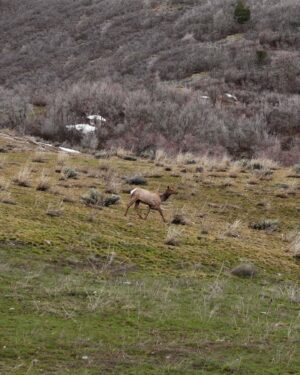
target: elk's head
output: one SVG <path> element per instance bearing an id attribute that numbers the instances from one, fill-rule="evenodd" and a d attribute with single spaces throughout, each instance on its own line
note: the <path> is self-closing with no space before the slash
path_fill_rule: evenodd
<path id="1" fill-rule="evenodd" d="M 178 193 L 174 188 L 167 186 L 165 193 L 169 196 L 173 194 L 178 194 Z"/>

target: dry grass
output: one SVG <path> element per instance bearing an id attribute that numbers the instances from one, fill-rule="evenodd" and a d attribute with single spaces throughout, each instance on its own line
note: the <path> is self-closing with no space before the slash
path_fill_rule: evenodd
<path id="1" fill-rule="evenodd" d="M 165 163 L 170 163 L 169 159 L 166 152 L 164 150 L 160 149 L 158 149 L 158 151 L 157 149 L 155 153 L 155 157 L 154 159 L 156 163 L 164 164 Z"/>
<path id="2" fill-rule="evenodd" d="M 233 223 L 229 224 L 228 225 L 224 233 L 225 236 L 230 237 L 240 237 L 240 233 L 239 229 L 241 225 L 241 220 L 235 220 Z"/>
<path id="3" fill-rule="evenodd" d="M 47 191 L 49 190 L 51 186 L 50 179 L 46 172 L 43 170 L 41 175 L 39 179 L 37 185 L 36 190 L 41 191 Z"/>
<path id="4" fill-rule="evenodd" d="M 0 169 L 4 169 L 6 166 L 6 156 L 1 156 L 0 161 Z"/>
<path id="5" fill-rule="evenodd" d="M 121 183 L 117 174 L 112 168 L 104 173 L 103 177 L 105 185 L 105 191 L 106 193 L 115 194 L 119 194 L 119 193 L 121 189 Z"/>
<path id="6" fill-rule="evenodd" d="M 57 165 L 61 166 L 61 167 L 66 165 L 66 164 L 69 160 L 70 157 L 68 153 L 63 152 L 59 152 L 57 156 Z"/>
<path id="7" fill-rule="evenodd" d="M 32 159 L 32 162 L 41 163 L 45 163 L 46 161 L 46 159 L 44 153 L 42 152 L 37 151 L 34 155 Z"/>
<path id="8" fill-rule="evenodd" d="M 300 232 L 299 232 L 295 234 L 291 244 L 291 249 L 292 253 L 295 258 L 300 259 Z"/>
<path id="9" fill-rule="evenodd" d="M 265 158 L 259 158 L 255 159 L 252 159 L 247 162 L 247 164 L 248 168 L 256 170 L 275 170 L 279 168 L 279 166 L 277 162 L 273 160 Z"/>
<path id="10" fill-rule="evenodd" d="M 25 165 L 19 172 L 16 178 L 13 179 L 13 182 L 19 186 L 26 187 L 30 187 L 32 184 L 30 177 L 31 173 L 31 169 L 29 165 Z"/>
<path id="11" fill-rule="evenodd" d="M 10 182 L 5 179 L 6 178 L 0 177 L 0 191 L 7 191 L 9 189 L 10 183 Z"/>
<path id="12" fill-rule="evenodd" d="M 63 201 L 61 201 L 56 204 L 49 204 L 47 208 L 46 213 L 49 216 L 54 217 L 58 217 L 62 216 L 64 212 Z"/>
<path id="13" fill-rule="evenodd" d="M 17 203 L 16 202 L 12 196 L 10 192 L 6 191 L 0 191 L 0 202 L 5 204 L 9 204 L 13 205 Z"/>
<path id="14" fill-rule="evenodd" d="M 181 241 L 183 231 L 174 226 L 170 226 L 168 229 L 165 241 L 165 244 L 172 246 L 179 246 L 179 245 Z"/>

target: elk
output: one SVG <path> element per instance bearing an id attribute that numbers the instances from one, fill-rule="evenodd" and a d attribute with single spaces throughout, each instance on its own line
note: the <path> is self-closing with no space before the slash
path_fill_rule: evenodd
<path id="1" fill-rule="evenodd" d="M 131 206 L 135 204 L 134 208 L 140 218 L 146 220 L 149 214 L 151 209 L 159 212 L 164 222 L 166 222 L 162 210 L 160 206 L 162 202 L 166 201 L 172 194 L 177 194 L 177 192 L 172 188 L 168 186 L 164 192 L 160 194 L 151 192 L 147 190 L 141 188 L 137 188 L 133 189 L 130 193 L 131 199 L 128 204 L 124 216 L 127 216 L 128 211 Z M 142 203 L 148 206 L 148 210 L 144 219 L 139 212 L 139 204 Z"/>

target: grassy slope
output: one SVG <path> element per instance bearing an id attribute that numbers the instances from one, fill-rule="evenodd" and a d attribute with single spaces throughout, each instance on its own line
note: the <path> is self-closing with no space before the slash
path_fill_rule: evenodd
<path id="1" fill-rule="evenodd" d="M 15 149 L 1 156 L 1 179 L 10 182 L 25 165 L 30 165 L 32 186 L 28 188 L 18 186 L 12 182 L 8 189 L 17 205 L 0 204 L 1 301 L 0 310 L 2 327 L 0 334 L 0 372 L 4 374 L 66 373 L 83 374 L 113 373 L 118 374 L 219 374 L 226 373 L 249 374 L 300 374 L 299 351 L 300 330 L 299 309 L 299 265 L 291 256 L 285 237 L 291 230 L 299 230 L 299 185 L 296 179 L 287 178 L 288 170 L 276 169 L 270 181 L 259 180 L 257 185 L 248 185 L 250 173 L 238 173 L 236 178 L 231 178 L 232 186 L 226 186 L 230 170 L 195 173 L 196 165 L 186 166 L 187 172 L 183 174 L 181 165 L 174 165 L 171 172 L 146 160 L 126 161 L 116 157 L 100 161 L 88 156 L 71 156 L 65 160 L 65 166 L 75 166 L 80 172 L 79 180 L 59 180 L 57 153 L 45 153 L 46 163 L 31 162 L 35 154 L 34 147 L 3 138 L 0 146 L 5 148 L 11 143 Z M 192 224 L 182 228 L 181 246 L 171 247 L 164 244 L 169 225 L 162 224 L 158 213 L 151 213 L 147 222 L 139 220 L 131 210 L 127 219 L 122 215 L 129 195 L 121 194 L 121 204 L 99 211 L 80 204 L 80 196 L 92 186 L 104 190 L 104 168 L 114 171 L 120 177 L 137 173 L 162 175 L 148 178 L 149 189 L 163 188 L 167 184 L 177 187 L 179 194 L 166 204 L 166 215 L 169 219 L 175 210 L 181 208 Z M 259 276 L 254 280 L 235 279 L 226 271 L 243 260 L 252 261 L 259 268 Z M 250 229 L 248 223 L 263 218 L 280 219 L 280 230 L 272 233 Z M 43 170 L 49 172 L 52 186 L 50 192 L 39 192 L 34 189 Z M 76 201 L 63 203 L 63 215 L 59 217 L 46 216 L 48 207 L 58 207 L 64 196 L 73 197 Z M 241 219 L 240 236 L 236 238 L 224 236 L 229 223 Z M 286 199 L 276 196 L 282 183 L 290 185 Z M 265 206 L 256 206 L 264 200 Z M 116 257 L 110 262 L 112 252 Z"/>

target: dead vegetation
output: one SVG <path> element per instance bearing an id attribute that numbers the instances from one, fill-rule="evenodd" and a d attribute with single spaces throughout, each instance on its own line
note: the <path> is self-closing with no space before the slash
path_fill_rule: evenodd
<path id="1" fill-rule="evenodd" d="M 27 164 L 25 167 L 20 170 L 18 174 L 13 180 L 13 182 L 19 186 L 24 187 L 30 187 L 32 186 L 31 177 L 31 169 Z"/>

